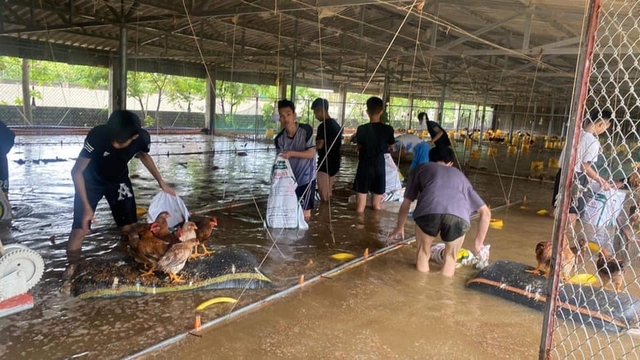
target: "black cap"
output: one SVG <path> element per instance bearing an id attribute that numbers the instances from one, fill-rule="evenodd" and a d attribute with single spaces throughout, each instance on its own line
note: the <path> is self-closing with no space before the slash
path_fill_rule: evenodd
<path id="1" fill-rule="evenodd" d="M 140 133 L 141 127 L 141 120 L 135 113 L 125 110 L 117 110 L 112 113 L 107 122 L 107 126 L 111 140 L 114 140 L 122 143 L 125 142 L 133 136 Z"/>
<path id="2" fill-rule="evenodd" d="M 322 106 L 325 110 L 328 110 L 329 106 L 329 104 L 328 100 L 321 98 L 317 98 L 312 102 L 311 107 L 311 109 L 315 109 Z"/>

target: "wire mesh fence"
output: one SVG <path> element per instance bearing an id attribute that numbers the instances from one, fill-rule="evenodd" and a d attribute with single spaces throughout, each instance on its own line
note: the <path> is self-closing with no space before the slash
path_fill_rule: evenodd
<path id="1" fill-rule="evenodd" d="M 640 275 L 638 267 L 640 256 L 640 214 L 638 207 L 640 184 L 640 173 L 638 169 L 638 120 L 639 116 L 637 88 L 638 74 L 640 70 L 638 44 L 640 37 L 640 4 L 635 0 L 591 0 L 581 64 L 583 68 L 577 83 L 573 104 L 571 127 L 568 135 L 565 160 L 561 162 L 563 167 L 553 243 L 539 243 L 536 253 L 539 264 L 551 264 L 549 296 L 541 347 L 541 358 L 569 358 L 640 359 Z"/>

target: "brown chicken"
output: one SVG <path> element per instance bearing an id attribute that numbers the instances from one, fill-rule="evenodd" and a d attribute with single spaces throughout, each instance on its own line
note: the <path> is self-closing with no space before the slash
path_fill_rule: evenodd
<path id="1" fill-rule="evenodd" d="M 583 264 L 585 259 L 587 246 L 587 242 L 585 239 L 582 239 L 578 240 L 578 246 L 573 246 L 570 248 L 573 253 L 575 257 L 575 266 L 577 267 Z"/>
<path id="2" fill-rule="evenodd" d="M 198 240 L 194 238 L 172 245 L 157 263 L 157 268 L 169 275 L 173 283 L 180 283 L 185 281 L 176 275 L 183 269 L 187 261 L 191 256 L 193 249 L 197 244 Z"/>
<path id="3" fill-rule="evenodd" d="M 183 226 L 177 229 L 176 234 L 181 242 L 184 242 L 188 240 L 195 239 L 197 238 L 196 231 L 198 228 L 196 224 L 194 222 L 188 221 L 183 224 Z"/>
<path id="4" fill-rule="evenodd" d="M 157 215 L 157 217 L 155 222 L 156 226 L 154 230 L 152 230 L 155 236 L 160 239 L 170 244 L 174 244 L 181 241 L 178 236 L 170 232 L 168 223 L 167 219 L 171 216 L 168 212 L 164 211 Z"/>
<path id="5" fill-rule="evenodd" d="M 209 217 L 207 218 L 197 219 L 193 222 L 195 222 L 197 227 L 196 233 L 196 237 L 198 241 L 198 244 L 195 249 L 195 254 L 194 252 L 193 257 L 205 256 L 214 253 L 206 248 L 205 243 L 211 236 L 213 230 L 217 225 L 217 217 Z M 202 254 L 198 253 L 198 246 L 202 246 L 203 250 Z"/>
<path id="6" fill-rule="evenodd" d="M 541 275 L 545 277 L 549 276 L 550 265 L 553 246 L 552 242 L 544 241 L 537 244 L 536 249 L 536 259 L 538 263 L 537 268 L 530 270 L 525 270 L 525 272 Z M 562 261 L 560 270 L 562 278 L 566 281 L 570 278 L 576 262 L 576 256 L 570 247 L 568 238 L 566 236 L 563 238 L 562 249 Z"/>
<path id="7" fill-rule="evenodd" d="M 596 265 L 603 287 L 610 283 L 616 292 L 620 292 L 622 287 L 624 274 L 624 262 L 608 255 L 607 251 L 603 249 L 602 252 L 598 253 L 598 258 Z"/>
<path id="8" fill-rule="evenodd" d="M 142 263 L 148 271 L 142 273 L 142 276 L 153 275 L 156 269 L 158 262 L 166 252 L 170 245 L 169 243 L 157 238 L 153 232 L 157 226 L 154 222 L 151 225 L 151 229 L 141 228 L 138 233 L 130 234 L 129 239 L 129 244 L 132 255 L 137 263 Z"/>

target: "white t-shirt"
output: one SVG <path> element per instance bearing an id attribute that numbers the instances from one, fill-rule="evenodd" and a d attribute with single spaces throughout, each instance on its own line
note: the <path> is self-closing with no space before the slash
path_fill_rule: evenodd
<path id="1" fill-rule="evenodd" d="M 597 160 L 601 150 L 601 145 L 596 136 L 591 133 L 581 130 L 580 138 L 574 171 L 580 173 L 585 172 L 581 164 L 585 162 L 591 163 L 595 163 Z M 567 143 L 561 153 L 559 159 L 559 163 L 562 164 L 564 160 L 564 156 L 566 151 Z"/>

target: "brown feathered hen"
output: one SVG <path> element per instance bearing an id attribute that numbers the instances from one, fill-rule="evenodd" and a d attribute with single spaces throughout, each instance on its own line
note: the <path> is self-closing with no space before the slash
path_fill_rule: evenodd
<path id="1" fill-rule="evenodd" d="M 205 242 L 210 238 L 214 228 L 217 226 L 217 217 L 207 217 L 209 218 L 196 219 L 195 221 L 197 228 L 196 233 L 196 237 L 198 241 L 198 244 L 195 249 L 195 254 L 194 252 L 193 257 L 205 256 L 210 254 L 214 252 L 208 250 L 205 245 Z M 203 250 L 202 254 L 198 253 L 198 246 L 202 246 Z"/>
<path id="2" fill-rule="evenodd" d="M 603 287 L 604 287 L 610 283 L 616 292 L 620 292 L 622 287 L 624 274 L 624 262 L 608 255 L 607 251 L 605 250 L 598 253 L 598 258 L 596 265 Z"/>
<path id="3" fill-rule="evenodd" d="M 193 238 L 173 245 L 158 262 L 158 269 L 168 274 L 172 281 L 172 283 L 180 283 L 185 281 L 182 278 L 177 276 L 177 273 L 181 271 L 190 257 L 194 248 L 197 244 L 197 239 Z"/>
<path id="4" fill-rule="evenodd" d="M 534 269 L 524 271 L 526 272 L 541 275 L 545 277 L 549 277 L 549 272 L 553 246 L 552 242 L 544 241 L 537 244 L 536 249 L 536 259 L 538 263 L 537 267 Z M 562 240 L 562 261 L 560 270 L 562 278 L 566 281 L 570 278 L 576 263 L 576 255 L 569 246 L 569 239 L 565 236 Z"/>
<path id="5" fill-rule="evenodd" d="M 151 224 L 151 229 L 142 228 L 137 234 L 131 234 L 129 238 L 129 244 L 131 253 L 135 261 L 143 265 L 148 271 L 142 273 L 142 276 L 152 275 L 156 269 L 158 262 L 166 252 L 170 245 L 170 244 L 156 237 L 153 233 L 157 225 L 154 223 Z"/>

